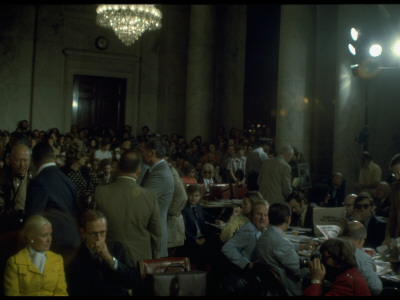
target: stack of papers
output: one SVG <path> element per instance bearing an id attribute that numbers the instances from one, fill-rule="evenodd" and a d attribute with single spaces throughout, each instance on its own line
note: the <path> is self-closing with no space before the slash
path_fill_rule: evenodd
<path id="1" fill-rule="evenodd" d="M 341 230 L 341 228 L 339 226 L 335 225 L 316 225 L 316 227 L 323 235 L 325 239 L 335 238 L 338 237 L 339 233 Z"/>

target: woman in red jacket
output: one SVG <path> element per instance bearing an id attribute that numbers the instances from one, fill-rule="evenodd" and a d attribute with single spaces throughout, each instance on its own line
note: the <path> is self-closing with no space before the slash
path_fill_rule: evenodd
<path id="1" fill-rule="evenodd" d="M 347 240 L 337 238 L 335 239 L 329 239 L 322 244 L 319 251 L 321 255 L 321 258 L 314 258 L 309 263 L 311 281 L 311 285 L 306 288 L 302 293 L 306 296 L 371 296 L 367 283 L 363 276 L 357 268 L 357 264 L 354 255 L 354 246 Z M 328 286 L 326 281 L 331 282 Z"/>

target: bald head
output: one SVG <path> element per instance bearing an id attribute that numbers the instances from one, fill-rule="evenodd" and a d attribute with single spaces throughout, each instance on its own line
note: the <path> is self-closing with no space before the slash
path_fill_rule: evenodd
<path id="1" fill-rule="evenodd" d="M 286 162 L 288 163 L 293 159 L 295 158 L 294 151 L 293 147 L 289 145 L 285 145 L 281 147 L 280 147 L 278 151 L 278 154 L 283 157 Z"/>
<path id="2" fill-rule="evenodd" d="M 379 199 L 385 199 L 391 192 L 391 187 L 388 182 L 384 181 L 380 181 L 382 182 L 379 182 L 376 188 L 376 191 L 375 196 Z"/>
<path id="3" fill-rule="evenodd" d="M 357 247 L 361 249 L 363 247 L 365 240 L 367 236 L 367 230 L 363 224 L 358 221 L 350 221 L 345 225 L 343 233 L 343 238 L 345 238 L 351 240 L 355 245 Z"/>
<path id="4" fill-rule="evenodd" d="M 344 205 L 346 211 L 346 215 L 350 216 L 351 215 L 353 214 L 354 208 L 354 203 L 357 196 L 356 194 L 348 194 L 344 199 L 343 205 Z"/>
<path id="5" fill-rule="evenodd" d="M 341 173 L 337 172 L 333 174 L 332 179 L 332 187 L 335 189 L 339 189 L 343 182 L 343 175 Z"/>
<path id="6" fill-rule="evenodd" d="M 24 177 L 28 170 L 30 166 L 31 156 L 29 147 L 24 144 L 16 144 L 11 148 L 10 155 L 10 165 L 12 169 L 13 174 Z"/>

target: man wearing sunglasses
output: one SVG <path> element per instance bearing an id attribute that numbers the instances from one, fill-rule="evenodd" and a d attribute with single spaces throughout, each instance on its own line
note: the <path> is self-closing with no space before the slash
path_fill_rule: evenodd
<path id="1" fill-rule="evenodd" d="M 386 222 L 376 217 L 374 213 L 374 203 L 373 199 L 369 193 L 365 192 L 359 193 L 354 202 L 354 211 L 353 215 L 355 220 L 361 222 L 367 229 L 367 238 L 365 242 L 365 247 L 370 247 L 375 248 L 381 245 L 385 238 L 386 226 Z"/>

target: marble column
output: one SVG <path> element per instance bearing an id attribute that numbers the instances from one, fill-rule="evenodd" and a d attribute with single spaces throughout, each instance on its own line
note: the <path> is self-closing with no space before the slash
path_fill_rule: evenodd
<path id="1" fill-rule="evenodd" d="M 197 135 L 201 135 L 204 140 L 209 140 L 212 126 L 212 108 L 214 92 L 213 91 L 214 84 L 215 46 L 215 5 L 192 5 L 190 13 L 188 54 L 187 73 L 186 99 L 185 116 L 185 137 L 188 142 Z"/>
<path id="2" fill-rule="evenodd" d="M 311 94 L 313 67 L 313 42 L 314 38 L 313 34 L 314 14 L 315 6 L 311 5 L 282 5 L 281 10 L 281 22 L 280 35 L 279 58 L 278 91 L 277 113 L 276 136 L 276 146 L 278 150 L 281 146 L 289 144 L 294 146 L 303 154 L 308 162 L 311 142 L 310 127 L 311 129 Z"/>

